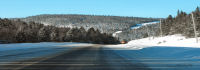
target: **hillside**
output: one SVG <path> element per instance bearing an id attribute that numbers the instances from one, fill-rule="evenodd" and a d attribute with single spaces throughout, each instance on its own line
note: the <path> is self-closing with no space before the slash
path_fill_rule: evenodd
<path id="1" fill-rule="evenodd" d="M 119 41 L 113 37 L 112 36 L 112 35 L 104 33 L 100 33 L 100 31 L 93 28 L 86 30 L 83 28 L 68 28 L 66 27 L 64 28 L 52 26 L 46 26 L 42 24 L 33 22 L 26 23 L 26 22 L 18 20 L 16 21 L 11 20 L 7 19 L 1 19 L 0 17 L 0 44 L 3 43 L 24 43 L 29 42 L 27 43 L 38 42 L 78 42 L 91 43 L 106 44 L 110 44 L 119 43 Z"/>
<path id="2" fill-rule="evenodd" d="M 41 23 L 47 25 L 51 25 L 61 27 L 83 27 L 87 30 L 92 27 L 96 29 L 97 29 L 103 33 L 113 33 L 117 31 L 121 31 L 129 29 L 130 27 L 140 23 L 156 21 L 159 19 L 150 18 L 146 18 L 132 17 L 127 17 L 111 16 L 103 16 L 87 15 L 73 15 L 55 14 L 49 15 L 51 14 L 46 14 L 44 15 L 40 15 L 27 17 L 25 18 L 21 18 L 22 21 L 28 22 L 33 21 L 37 23 Z"/>
<path id="3" fill-rule="evenodd" d="M 159 23 L 158 25 L 159 22 L 156 22 L 152 24 L 152 22 L 147 22 L 149 23 L 143 23 L 137 24 L 137 25 L 132 27 L 129 29 L 125 30 L 120 33 L 116 34 L 115 38 L 116 37 L 120 39 L 118 40 L 125 40 L 129 41 L 133 40 L 138 39 L 149 37 L 155 37 L 160 35 L 159 27 Z"/>

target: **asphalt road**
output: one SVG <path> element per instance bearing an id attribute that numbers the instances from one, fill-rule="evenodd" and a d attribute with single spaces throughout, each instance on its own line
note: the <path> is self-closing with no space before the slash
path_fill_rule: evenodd
<path id="1" fill-rule="evenodd" d="M 113 52 L 113 50 L 104 49 L 101 47 L 92 47 L 87 46 L 89 47 L 84 47 L 72 48 L 72 49 L 67 51 L 63 51 L 62 53 L 57 54 L 53 56 L 51 56 L 40 58 L 29 60 L 18 62 L 12 63 L 5 65 L 4 64 L 4 69 L 2 68 L 4 70 L 152 70 L 145 65 L 146 64 L 138 63 L 133 63 L 117 54 Z"/>

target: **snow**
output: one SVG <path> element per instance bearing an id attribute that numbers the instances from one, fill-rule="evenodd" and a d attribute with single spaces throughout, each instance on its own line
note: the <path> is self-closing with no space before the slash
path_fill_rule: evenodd
<path id="1" fill-rule="evenodd" d="M 153 22 L 143 23 L 142 26 L 153 24 L 156 24 L 161 22 L 159 21 L 155 21 Z"/>
<path id="2" fill-rule="evenodd" d="M 155 24 L 159 23 L 159 21 L 155 21 L 153 22 L 144 23 L 140 24 L 136 24 L 136 25 L 131 27 L 131 29 L 137 29 L 144 26 L 148 25 Z"/>
<path id="3" fill-rule="evenodd" d="M 116 37 L 117 34 L 122 33 L 122 31 L 118 31 L 114 33 L 111 35 L 114 37 Z"/>
<path id="4" fill-rule="evenodd" d="M 109 48 L 122 49 L 130 49 L 137 50 L 149 47 L 157 47 L 155 46 L 164 47 L 187 47 L 196 48 L 200 48 L 200 43 L 197 43 L 195 38 L 187 38 L 179 34 L 175 34 L 177 35 L 172 35 L 161 37 L 155 37 L 153 40 L 153 37 L 150 37 L 141 39 L 133 40 L 127 43 L 127 44 L 111 45 L 107 45 L 105 46 Z"/>
<path id="5" fill-rule="evenodd" d="M 48 26 L 51 24 L 45 22 L 41 22 L 43 25 Z"/>

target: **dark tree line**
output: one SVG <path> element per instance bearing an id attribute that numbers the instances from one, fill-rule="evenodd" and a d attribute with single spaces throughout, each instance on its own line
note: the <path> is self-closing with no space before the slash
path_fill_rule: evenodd
<path id="1" fill-rule="evenodd" d="M 9 41 L 15 43 L 32 42 L 83 42 L 94 43 L 109 44 L 118 43 L 118 40 L 111 35 L 104 33 L 102 33 L 98 30 L 93 29 L 95 28 L 91 28 L 86 31 L 83 27 L 79 28 L 71 28 L 61 27 L 49 26 L 45 26 L 42 24 L 37 23 L 33 22 L 24 22 L 20 20 L 14 20 L 4 19 L 0 19 L 0 40 L 4 40 Z"/>
<path id="2" fill-rule="evenodd" d="M 194 37 L 194 32 L 192 18 L 191 14 L 187 14 L 187 13 L 182 11 L 178 11 L 177 16 L 175 17 L 170 16 L 172 15 L 167 16 L 169 17 L 167 18 L 163 21 L 162 20 L 163 25 L 162 23 L 163 34 L 166 35 L 178 34 L 182 34 L 188 37 Z M 196 24 L 196 28 L 198 33 L 200 33 L 200 10 L 198 6 L 195 11 L 191 12 L 195 15 L 194 16 Z"/>

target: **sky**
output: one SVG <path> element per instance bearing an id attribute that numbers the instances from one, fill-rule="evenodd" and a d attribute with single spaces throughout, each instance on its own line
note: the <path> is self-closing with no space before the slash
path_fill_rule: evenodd
<path id="1" fill-rule="evenodd" d="M 181 10 L 185 12 L 189 13 L 195 10 L 197 6 L 200 6 L 200 0 L 0 0 L 0 17 L 3 18 L 18 18 L 31 16 L 43 14 L 75 14 L 94 15 L 103 15 L 120 16 L 124 16 L 143 17 L 164 18 L 170 15 L 176 16 L 178 10 Z"/>

